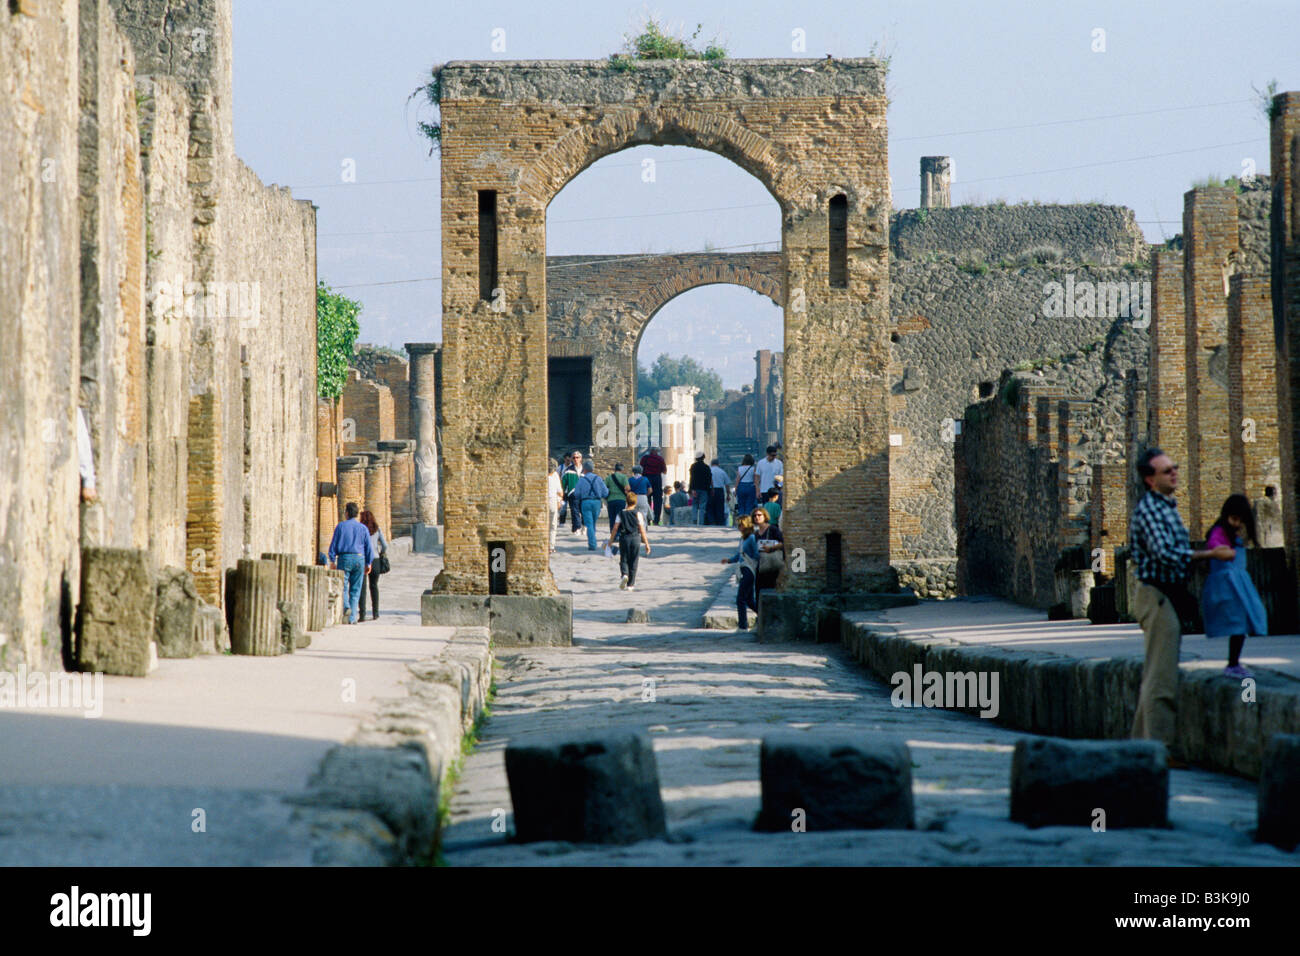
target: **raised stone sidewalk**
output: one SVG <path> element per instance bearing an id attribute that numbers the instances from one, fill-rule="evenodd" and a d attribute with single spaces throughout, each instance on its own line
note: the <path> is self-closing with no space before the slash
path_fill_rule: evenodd
<path id="1" fill-rule="evenodd" d="M 1045 621 L 1043 613 L 1003 601 L 980 598 L 927 603 L 885 611 L 846 613 L 841 617 L 841 637 L 847 651 L 885 682 L 897 673 L 912 674 L 918 665 L 924 672 L 998 673 L 1001 702 L 998 722 L 1017 729 L 1056 736 L 1120 739 L 1129 737 L 1139 691 L 1144 654 L 1142 632 L 1136 625 L 1092 625 L 1085 621 Z M 1185 634 L 1181 646 L 1178 735 L 1172 751 L 1180 759 L 1214 769 L 1258 778 L 1264 748 L 1275 733 L 1300 733 L 1300 636 L 1248 637 L 1241 661 L 1256 674 L 1251 682 L 1222 676 L 1227 641 Z"/>
<path id="2" fill-rule="evenodd" d="M 410 555 L 395 541 L 392 573 L 382 577 L 380 620 L 329 628 L 314 636 L 310 648 L 278 657 L 209 656 L 162 661 L 149 678 L 105 677 L 102 718 L 88 720 L 78 711 L 0 709 L 0 865 L 309 865 L 315 863 L 392 863 L 427 858 L 438 804 L 437 786 L 484 702 L 492 674 L 484 636 L 419 625 L 419 598 L 441 563 L 434 555 Z"/>

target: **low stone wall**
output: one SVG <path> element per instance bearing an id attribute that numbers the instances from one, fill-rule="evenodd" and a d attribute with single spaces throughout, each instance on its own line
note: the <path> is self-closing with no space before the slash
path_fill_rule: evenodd
<path id="1" fill-rule="evenodd" d="M 1065 738 L 1128 739 L 1131 730 L 1141 681 L 1142 661 L 1133 659 L 1078 659 L 1040 652 L 1010 650 L 994 646 L 964 645 L 946 638 L 902 636 L 893 625 L 871 620 L 867 614 L 846 612 L 840 616 L 842 642 L 852 655 L 883 681 L 900 672 L 910 674 L 917 665 L 926 673 L 972 672 L 997 673 L 999 712 L 992 720 L 1014 729 Z M 1177 736 L 1170 751 L 1175 757 L 1212 769 L 1258 779 L 1266 746 L 1274 734 L 1300 732 L 1300 686 L 1288 678 L 1257 671 L 1253 703 L 1244 702 L 1241 682 L 1225 679 L 1218 670 L 1183 670 L 1180 675 Z"/>
<path id="2" fill-rule="evenodd" d="M 432 863 L 438 840 L 440 791 L 460 754 L 463 738 L 471 731 L 486 706 L 491 687 L 493 661 L 487 627 L 458 627 L 439 655 L 409 665 L 408 696 L 377 701 L 373 716 L 363 722 L 350 740 L 329 750 L 305 793 L 288 799 L 299 806 L 294 818 L 307 822 L 313 837 L 313 861 L 318 865 L 393 866 Z"/>

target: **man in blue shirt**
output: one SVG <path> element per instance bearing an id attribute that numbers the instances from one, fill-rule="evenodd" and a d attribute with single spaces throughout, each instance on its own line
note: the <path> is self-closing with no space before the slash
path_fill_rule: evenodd
<path id="1" fill-rule="evenodd" d="M 355 624 L 358 605 L 365 574 L 370 572 L 374 554 L 369 532 L 357 519 L 359 510 L 356 502 L 348 502 L 345 507 L 346 520 L 337 524 L 334 530 L 328 553 L 331 568 L 343 570 L 346 575 L 346 586 L 344 590 L 344 615 L 348 624 Z"/>
<path id="2" fill-rule="evenodd" d="M 609 489 L 605 481 L 595 473 L 590 460 L 583 460 L 582 465 L 583 473 L 576 486 L 574 491 L 587 533 L 589 550 L 593 551 L 597 550 L 596 523 L 600 514 L 603 500 L 609 495 Z"/>

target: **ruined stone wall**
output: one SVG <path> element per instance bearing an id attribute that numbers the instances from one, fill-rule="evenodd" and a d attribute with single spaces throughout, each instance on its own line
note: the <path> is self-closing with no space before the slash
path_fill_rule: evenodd
<path id="1" fill-rule="evenodd" d="M 0 10 L 0 163 L 0 341 L 4 342 L 7 377 L 0 394 L 0 602 L 7 611 L 0 623 L 0 667 L 60 668 L 61 646 L 69 634 L 72 607 L 79 597 L 79 526 L 76 415 L 80 375 L 77 343 L 80 328 L 78 192 L 78 6 L 77 0 L 51 0 L 47 3 Z"/>
<path id="2" fill-rule="evenodd" d="M 1094 302 L 1088 314 L 1046 316 L 1047 284 L 1073 282 L 1079 307 L 1086 306 L 1085 282 L 1097 290 L 1117 283 L 1146 297 L 1151 274 L 1144 266 L 1102 268 L 1066 258 L 1044 264 L 996 247 L 984 251 L 985 266 L 926 250 L 916 259 L 895 258 L 891 265 L 893 314 L 890 475 L 891 521 L 891 560 L 903 581 L 925 595 L 950 596 L 955 592 L 956 528 L 954 510 L 953 448 L 967 405 L 992 392 L 1003 370 L 1017 368 L 1035 373 L 1043 382 L 1069 381 L 1072 393 L 1099 401 L 1097 420 L 1081 437 L 1091 453 L 1121 456 L 1125 417 L 1124 374 L 1146 364 L 1148 316 L 1116 314 L 1122 310 Z M 1071 245 L 1051 231 L 1055 218 L 1045 215 L 1038 231 L 1020 238 L 1039 247 Z M 1021 215 L 1027 219 L 1050 207 L 1025 207 Z M 1115 220 L 1132 222 L 1127 210 L 1118 210 Z M 1003 213 L 995 208 L 988 211 L 994 219 Z M 977 221 L 976 209 L 966 218 Z"/>
<path id="3" fill-rule="evenodd" d="M 1021 373 L 1005 372 L 999 379 L 997 393 L 966 409 L 964 427 L 953 444 L 961 481 L 957 486 L 957 579 L 962 594 L 991 593 L 1031 606 L 1046 608 L 1056 603 L 1055 574 L 1062 534 L 1062 515 L 1070 512 L 1070 501 L 1076 493 L 1076 473 L 1062 467 L 1060 445 L 1062 389 Z"/>
<path id="4" fill-rule="evenodd" d="M 1095 204 L 1033 204 L 973 206 L 908 210 L 893 213 L 890 224 L 890 242 L 893 255 L 900 259 L 923 259 L 929 256 L 958 256 L 995 265 L 1003 256 L 1011 259 L 1046 251 L 1060 259 L 1100 266 L 1114 266 L 1145 260 L 1145 241 L 1132 211 L 1124 207 Z"/>
<path id="5" fill-rule="evenodd" d="M 395 440 L 395 400 L 389 388 L 380 382 L 362 377 L 358 369 L 349 367 L 341 400 L 343 419 L 344 454 L 351 455 L 377 450 L 377 442 Z"/>
<path id="6" fill-rule="evenodd" d="M 510 593 L 554 595 L 546 544 L 546 308 L 545 209 L 555 194 L 594 160 L 637 143 L 695 146 L 723 154 L 762 181 L 783 208 L 782 262 L 787 279 L 785 369 L 787 444 L 785 533 L 791 547 L 804 547 L 808 569 L 787 584 L 797 589 L 862 588 L 888 560 L 888 242 L 889 186 L 887 172 L 884 72 L 877 60 L 640 62 L 634 70 L 618 71 L 605 61 L 449 64 L 441 68 L 444 382 L 446 406 L 459 412 L 445 424 L 446 564 L 434 592 L 487 593 L 489 541 L 505 541 Z M 831 257 L 831 202 L 842 195 L 847 209 L 841 259 Z M 842 558 L 838 580 L 828 582 L 826 550 L 839 541 Z M 489 223 L 496 241 L 480 243 L 482 223 Z M 489 487 L 477 477 L 483 468 L 495 476 Z M 882 490 L 864 501 L 863 486 Z M 497 270 L 491 275 L 489 256 L 495 247 Z"/>

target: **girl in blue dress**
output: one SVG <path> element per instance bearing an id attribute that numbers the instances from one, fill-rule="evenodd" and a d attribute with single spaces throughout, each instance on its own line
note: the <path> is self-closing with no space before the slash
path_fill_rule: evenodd
<path id="1" fill-rule="evenodd" d="M 1266 612 L 1247 570 L 1246 539 L 1258 546 L 1253 511 L 1245 495 L 1233 494 L 1223 504 L 1220 515 L 1207 536 L 1206 549 L 1225 545 L 1234 549 L 1234 557 L 1228 560 L 1212 559 L 1202 593 L 1202 610 L 1207 638 L 1229 636 L 1228 666 L 1224 670 L 1225 675 L 1240 678 L 1254 676 L 1239 663 L 1246 635 L 1264 635 L 1268 633 Z"/>

